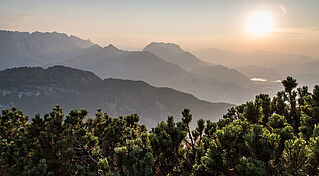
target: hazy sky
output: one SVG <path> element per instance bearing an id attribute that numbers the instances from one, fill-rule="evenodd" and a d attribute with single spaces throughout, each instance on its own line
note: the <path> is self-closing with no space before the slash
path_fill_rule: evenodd
<path id="1" fill-rule="evenodd" d="M 90 40 L 103 46 L 111 43 L 121 48 L 141 48 L 153 41 L 173 42 L 179 44 L 184 48 L 194 49 L 205 48 L 216 48 L 242 50 L 253 50 L 257 49 L 272 50 L 294 53 L 308 54 L 319 58 L 319 0 L 249 0 L 133 0 L 50 0 L 0 0 L 0 29 L 5 30 L 32 31 L 56 31 L 74 35 Z M 266 11 L 273 17 L 273 32 L 258 37 L 246 31 L 247 21 L 254 12 Z"/>

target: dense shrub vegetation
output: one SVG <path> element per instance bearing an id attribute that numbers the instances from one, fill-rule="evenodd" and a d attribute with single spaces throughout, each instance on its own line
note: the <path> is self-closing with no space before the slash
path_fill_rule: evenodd
<path id="1" fill-rule="evenodd" d="M 264 175 L 319 175 L 319 86 L 315 86 L 311 94 L 306 86 L 295 89 L 298 82 L 289 76 L 283 83 L 284 91 L 278 92 L 274 99 L 265 94 L 256 95 L 255 101 L 246 103 L 230 109 L 218 122 L 206 121 L 202 119 L 198 120 L 196 129 L 192 130 L 189 126 L 192 119 L 191 110 L 185 109 L 182 113 L 182 121 L 176 123 L 173 117 L 168 117 L 167 122 L 162 122 L 148 132 L 144 125 L 139 124 L 139 117 L 135 115 L 113 118 L 98 110 L 94 118 L 87 119 L 88 112 L 84 110 L 79 111 L 74 110 L 65 116 L 61 108 L 57 105 L 51 113 L 47 114 L 43 118 L 37 115 L 29 121 L 22 111 L 18 111 L 15 107 L 10 110 L 3 110 L 0 119 L 0 175 L 125 175 Z"/>

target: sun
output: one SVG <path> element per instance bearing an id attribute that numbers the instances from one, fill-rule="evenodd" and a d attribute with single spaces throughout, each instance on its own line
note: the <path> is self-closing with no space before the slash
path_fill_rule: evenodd
<path id="1" fill-rule="evenodd" d="M 261 36 L 266 34 L 272 32 L 273 25 L 273 21 L 272 17 L 270 13 L 265 11 L 259 11 L 254 13 L 248 18 L 247 22 L 247 26 L 246 27 L 248 32 L 255 35 Z"/>

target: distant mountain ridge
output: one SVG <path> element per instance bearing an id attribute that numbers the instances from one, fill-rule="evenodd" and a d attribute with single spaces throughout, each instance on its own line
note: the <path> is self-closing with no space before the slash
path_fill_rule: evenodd
<path id="1" fill-rule="evenodd" d="M 314 78 L 319 74 L 319 60 L 305 55 L 287 54 L 274 51 L 255 50 L 255 51 L 242 52 L 229 50 L 225 50 L 213 48 L 208 48 L 210 49 L 205 49 L 194 51 L 195 55 L 199 57 L 205 61 L 214 63 L 229 67 L 234 68 L 243 73 L 247 76 L 251 78 L 262 78 L 272 82 L 278 80 L 280 80 L 289 76 L 293 76 L 298 77 L 298 81 L 302 82 L 306 85 L 311 85 L 316 84 L 319 80 Z"/>
<path id="2" fill-rule="evenodd" d="M 14 105 L 24 110 L 26 114 L 31 115 L 35 113 L 44 113 L 49 112 L 51 108 L 59 103 L 67 112 L 71 109 L 76 108 L 87 108 L 92 114 L 99 108 L 113 116 L 124 115 L 135 113 L 141 116 L 141 121 L 149 125 L 153 125 L 165 119 L 170 115 L 174 115 L 177 118 L 181 117 L 180 112 L 185 108 L 190 108 L 195 118 L 205 118 L 215 120 L 220 117 L 229 108 L 234 105 L 223 103 L 212 103 L 200 100 L 192 95 L 168 88 L 158 88 L 141 81 L 136 81 L 113 79 L 101 79 L 91 72 L 60 66 L 56 66 L 45 69 L 38 67 L 24 67 L 4 70 L 0 72 L 0 109 L 7 108 Z"/>
<path id="3" fill-rule="evenodd" d="M 265 87 L 261 85 L 256 86 L 252 81 L 243 78 L 241 73 L 231 69 L 226 68 L 220 69 L 200 60 L 196 56 L 189 52 L 182 49 L 179 45 L 171 43 L 158 43 L 154 42 L 145 47 L 144 51 L 127 51 L 119 49 L 111 44 L 105 47 L 102 47 L 87 40 L 83 40 L 73 36 L 69 36 L 62 33 L 39 33 L 41 32 L 30 33 L 2 31 L 1 36 L 6 39 L 0 41 L 1 45 L 11 48 L 0 53 L 0 70 L 7 68 L 23 66 L 40 66 L 45 67 L 57 65 L 62 65 L 89 71 L 93 72 L 102 78 L 115 78 L 135 80 L 141 80 L 155 86 L 168 87 L 185 92 L 190 93 L 201 99 L 213 102 L 223 101 L 238 104 L 251 99 L 257 94 L 263 92 L 269 92 L 274 89 L 272 85 Z M 191 72 L 197 69 L 199 69 L 195 72 Z"/>
<path id="4" fill-rule="evenodd" d="M 184 51 L 179 45 L 172 43 L 156 42 L 152 42 L 143 49 L 143 51 L 147 51 L 152 53 L 166 60 L 167 59 L 171 58 L 175 56 L 183 53 Z"/>
<path id="5" fill-rule="evenodd" d="M 274 81 L 281 80 L 284 78 L 276 69 L 265 67 L 253 65 L 249 65 L 245 66 L 235 67 L 235 69 L 239 71 L 249 77 L 250 79 L 255 78 L 261 78 L 265 79 L 269 81 Z"/>
<path id="6" fill-rule="evenodd" d="M 196 69 L 190 70 L 190 72 L 196 75 L 198 75 L 202 77 L 207 78 L 213 79 L 221 81 L 226 81 L 238 84 L 239 85 L 246 85 L 248 86 L 252 84 L 252 81 L 246 76 L 240 72 L 235 69 L 232 69 L 219 65 L 215 66 L 211 66 L 201 67 Z"/>
<path id="7" fill-rule="evenodd" d="M 179 45 L 173 43 L 153 42 L 152 42 L 143 49 L 143 51 L 148 51 L 169 62 L 178 65 L 184 69 L 187 70 L 193 69 L 209 65 L 212 65 L 210 64 L 202 61 L 188 51 L 184 51 Z"/>
<path id="8" fill-rule="evenodd" d="M 119 49 L 112 45 L 110 45 L 93 52 L 84 54 L 59 64 L 93 72 L 103 78 L 115 78 L 146 81 L 152 85 L 164 87 L 168 87 L 185 92 L 190 93 L 202 99 L 213 102 L 224 101 L 224 102 L 239 103 L 243 100 L 248 100 L 254 97 L 258 90 L 249 79 L 245 82 L 241 83 L 236 81 L 230 76 L 223 78 L 223 74 L 231 74 L 235 79 L 240 72 L 234 72 L 230 69 L 226 69 L 222 72 L 213 72 L 219 74 L 211 75 L 200 75 L 187 71 L 178 65 L 165 60 L 148 51 L 126 51 Z M 176 47 L 177 45 L 172 45 Z"/>
<path id="9" fill-rule="evenodd" d="M 226 50 L 214 48 L 210 48 L 206 49 L 203 49 L 192 52 L 197 56 L 204 60 L 204 61 L 229 67 L 238 67 L 251 65 L 274 68 L 274 67 L 284 63 L 299 63 L 313 61 L 317 60 L 304 55 L 297 55 L 282 53 L 274 51 L 270 51 L 258 50 L 243 52 L 230 50 Z"/>
<path id="10" fill-rule="evenodd" d="M 147 82 L 153 85 L 160 86 L 166 85 L 167 86 L 175 80 L 186 76 L 191 78 L 192 75 L 176 65 L 168 62 L 151 53 L 142 51 L 127 51 L 121 50 L 112 45 L 109 45 L 105 47 L 100 49 L 95 52 L 89 53 L 76 57 L 75 58 L 61 63 L 63 65 L 81 69 L 91 71 L 95 73 L 99 76 L 103 78 L 115 78 L 137 80 L 142 80 Z"/>
<path id="11" fill-rule="evenodd" d="M 55 63 L 73 57 L 83 48 L 89 47 L 94 44 L 88 40 L 84 40 L 72 35 L 69 36 L 63 33 L 51 32 L 34 32 L 32 33 L 26 32 L 8 31 L 0 30 L 0 70 L 2 69 L 23 66 L 40 66 L 45 65 L 51 63 Z"/>

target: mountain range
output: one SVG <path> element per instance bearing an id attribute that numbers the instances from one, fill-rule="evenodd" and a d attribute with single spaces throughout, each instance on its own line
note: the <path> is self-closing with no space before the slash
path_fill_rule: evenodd
<path id="1" fill-rule="evenodd" d="M 198 98 L 213 102 L 221 102 L 240 103 L 244 100 L 252 99 L 257 92 L 268 91 L 266 90 L 261 90 L 262 86 L 254 85 L 253 81 L 236 71 L 225 67 L 210 66 L 209 64 L 195 67 L 188 67 L 189 71 L 171 60 L 164 59 L 160 57 L 148 49 L 150 51 L 127 51 L 119 49 L 112 45 L 103 48 L 101 47 L 96 51 L 87 53 L 69 60 L 59 63 L 61 65 L 72 67 L 93 72 L 102 78 L 115 78 L 135 80 L 141 80 L 155 86 L 168 87 L 195 95 Z M 172 56 L 177 53 L 186 54 L 178 45 L 167 43 L 153 43 L 152 49 L 160 52 L 164 44 L 167 51 L 171 47 L 170 52 L 166 51 L 161 53 L 166 53 L 165 56 Z M 203 68 L 203 72 L 208 66 L 209 72 L 205 75 L 197 71 Z M 205 64 L 205 62 L 201 62 L 195 55 L 193 59 Z M 188 64 L 184 64 L 184 67 L 187 65 L 192 66 L 191 62 Z M 156 49 L 156 46 L 160 46 L 160 49 Z M 246 80 L 242 82 L 239 80 Z"/>
<path id="2" fill-rule="evenodd" d="M 143 49 L 143 51 L 147 51 L 167 61 L 168 62 L 173 63 L 181 67 L 186 70 L 194 69 L 213 64 L 206 63 L 202 61 L 188 51 L 184 51 L 180 46 L 173 43 L 153 42 L 152 42 Z"/>
<path id="3" fill-rule="evenodd" d="M 212 103 L 200 100 L 192 95 L 169 88 L 154 87 L 142 81 L 136 81 L 116 79 L 109 78 L 104 80 L 95 75 L 94 73 L 62 66 L 54 66 L 46 69 L 38 67 L 24 67 L 9 69 L 0 72 L 0 109 L 7 108 L 14 106 L 23 109 L 26 114 L 32 116 L 36 113 L 46 114 L 57 104 L 61 105 L 65 113 L 75 108 L 79 109 L 84 108 L 88 109 L 91 115 L 99 108 L 113 116 L 132 114 L 136 113 L 141 116 L 141 121 L 149 126 L 154 125 L 172 115 L 178 118 L 181 118 L 181 111 L 185 108 L 191 108 L 195 122 L 199 118 L 203 118 L 213 120 L 220 118 L 232 105 L 227 103 Z"/>
<path id="4" fill-rule="evenodd" d="M 225 50 L 213 48 L 208 48 L 210 49 L 205 49 L 193 51 L 197 57 L 199 57 L 206 62 L 218 64 L 232 68 L 234 68 L 244 74 L 250 78 L 261 78 L 271 82 L 284 79 L 288 76 L 292 76 L 298 78 L 303 85 L 307 85 L 312 86 L 319 83 L 318 76 L 319 78 L 319 60 L 306 55 L 290 54 L 283 53 L 272 51 L 257 50 L 253 51 L 242 52 L 229 50 Z"/>
<path id="5" fill-rule="evenodd" d="M 191 109 L 200 115 L 219 114 L 219 109 L 216 113 L 195 106 L 197 98 L 207 101 L 205 105 L 200 103 L 202 107 L 208 107 L 209 102 L 228 102 L 234 104 L 240 104 L 253 99 L 257 93 L 266 93 L 273 95 L 282 87 L 278 81 L 289 75 L 297 78 L 301 85 L 305 84 L 311 86 L 318 84 L 319 70 L 319 61 L 306 56 L 289 55 L 276 52 L 256 51 L 248 53 L 211 49 L 192 53 L 183 49 L 178 45 L 173 43 L 153 42 L 140 51 L 129 51 L 120 49 L 111 44 L 104 48 L 88 40 L 84 40 L 72 35 L 54 32 L 36 32 L 32 33 L 0 30 L 0 70 L 24 66 L 40 66 L 49 69 L 37 68 L 24 68 L 10 69 L 2 72 L 3 76 L 2 79 L 6 81 L 2 86 L 2 98 L 6 97 L 0 107 L 6 107 L 11 104 L 23 106 L 29 114 L 37 112 L 44 113 L 56 103 L 62 102 L 67 110 L 77 107 L 86 107 L 92 112 L 99 106 L 114 115 L 136 113 L 152 119 L 165 118 L 169 115 L 179 115 L 179 111 L 189 106 L 182 102 L 192 99 Z M 30 79 L 37 78 L 37 82 L 40 86 L 30 86 L 29 82 L 20 86 L 4 88 L 10 83 L 10 79 L 16 79 L 14 74 L 23 70 L 31 73 L 18 80 L 23 83 L 23 79 Z M 179 94 L 180 105 L 173 105 L 173 109 L 169 109 L 169 105 L 178 99 L 169 97 L 170 102 L 157 101 L 160 97 L 160 91 L 153 93 L 156 89 L 168 94 Z M 94 81 L 76 86 L 77 82 L 71 79 L 74 73 L 79 73 L 81 79 L 76 79 L 78 83 L 92 77 Z M 121 96 L 111 91 L 114 97 L 109 96 L 106 90 L 114 89 L 122 90 L 125 95 Z M 138 97 L 145 97 L 145 95 L 150 96 L 147 100 L 140 102 Z M 129 84 L 139 85 L 130 91 Z M 56 78 L 52 75 L 47 74 L 52 72 L 60 77 Z M 55 65 L 62 65 L 67 67 L 52 67 Z M 147 107 L 147 111 L 142 111 L 143 106 Z M 60 81 L 66 84 L 57 86 Z M 56 81 L 47 83 L 46 79 Z M 100 92 L 102 96 L 98 96 L 95 92 Z M 106 103 L 110 97 L 111 103 Z M 86 77 L 84 73 L 92 75 Z M 257 82 L 251 80 L 262 80 Z M 37 72 L 41 77 L 36 76 Z M 145 102 L 149 102 L 149 107 Z M 110 88 L 113 83 L 114 87 Z"/>
<path id="6" fill-rule="evenodd" d="M 196 50 L 192 52 L 198 57 L 207 62 L 222 65 L 228 67 L 236 67 L 253 65 L 265 67 L 271 67 L 269 68 L 277 67 L 282 64 L 289 63 L 293 64 L 297 64 L 317 60 L 305 55 L 288 54 L 274 51 L 257 50 L 242 52 L 238 51 L 218 49 L 216 48 L 209 48 L 207 49 Z"/>
<path id="7" fill-rule="evenodd" d="M 250 79 L 257 78 L 261 78 L 266 80 L 271 81 L 283 80 L 285 77 L 280 73 L 276 69 L 262 66 L 252 65 L 248 65 L 244 66 L 241 66 L 235 67 L 235 69 L 244 74 Z"/>
<path id="8" fill-rule="evenodd" d="M 255 73 L 251 75 L 239 72 L 236 68 L 225 67 L 216 62 L 216 64 L 204 61 L 188 51 L 183 50 L 179 45 L 173 43 L 153 42 L 148 45 L 141 51 L 128 51 L 117 48 L 111 44 L 105 47 L 102 47 L 93 43 L 88 40 L 83 40 L 74 36 L 69 36 L 62 33 L 44 33 L 38 32 L 30 33 L 7 31 L 0 31 L 1 41 L 1 46 L 4 46 L 0 53 L 0 61 L 1 69 L 23 66 L 38 66 L 45 67 L 57 65 L 62 65 L 92 72 L 103 79 L 108 78 L 115 78 L 145 81 L 151 85 L 163 87 L 168 87 L 191 94 L 201 99 L 212 102 L 228 102 L 238 104 L 253 99 L 256 94 L 261 93 L 271 93 L 276 92 L 279 88 L 278 83 L 267 83 L 266 87 L 262 82 L 257 84 L 250 80 Z"/>
<path id="9" fill-rule="evenodd" d="M 93 43 L 88 40 L 84 40 L 72 35 L 70 36 L 63 33 L 51 32 L 53 33 L 45 32 L 46 33 L 39 32 L 35 32 L 31 33 L 27 32 L 10 31 L 0 30 L 0 70 L 7 68 L 17 67 L 24 66 L 41 66 L 62 61 L 62 60 L 71 58 L 76 56 L 84 48 L 90 47 Z"/>

